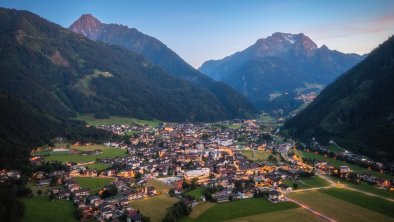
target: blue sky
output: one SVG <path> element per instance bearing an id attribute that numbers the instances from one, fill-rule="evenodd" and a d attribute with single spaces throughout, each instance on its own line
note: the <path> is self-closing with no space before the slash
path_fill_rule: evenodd
<path id="1" fill-rule="evenodd" d="M 4 7 L 29 10 L 49 20 L 66 27 L 79 18 L 81 14 L 90 13 L 104 23 L 116 23 L 133 27 L 160 40 L 195 67 L 199 67 L 202 62 L 211 59 L 219 59 L 246 48 L 260 38 L 264 38 L 275 32 L 298 33 L 302 32 L 307 35 L 320 46 L 325 44 L 330 48 L 344 52 L 367 53 L 389 37 L 394 34 L 394 0 L 341 0 L 337 1 L 301 0 L 260 0 L 256 1 L 214 0 L 118 0 L 114 1 L 74 0 L 55 1 L 33 0 L 0 0 L 0 6 Z"/>

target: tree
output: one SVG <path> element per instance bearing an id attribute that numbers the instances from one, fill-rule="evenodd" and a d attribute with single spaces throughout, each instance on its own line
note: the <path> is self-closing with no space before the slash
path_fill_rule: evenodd
<path id="1" fill-rule="evenodd" d="M 188 183 L 184 180 L 182 183 L 182 189 L 189 189 L 190 187 L 189 183 Z"/>
<path id="2" fill-rule="evenodd" d="M 268 158 L 269 161 L 277 161 L 276 157 L 274 157 L 271 153 Z"/>
<path id="3" fill-rule="evenodd" d="M 197 187 L 197 179 L 195 178 L 192 179 L 191 188 L 194 189 Z"/>
<path id="4" fill-rule="evenodd" d="M 170 197 L 174 197 L 175 195 L 175 190 L 174 189 L 170 189 L 170 191 L 168 193 Z"/>
<path id="5" fill-rule="evenodd" d="M 137 179 L 137 180 L 142 178 L 142 173 L 138 172 L 135 174 L 135 179 Z"/>
<path id="6" fill-rule="evenodd" d="M 242 192 L 243 190 L 243 188 L 242 181 L 238 180 L 236 182 L 235 180 L 234 187 L 234 192 Z"/>
<path id="7" fill-rule="evenodd" d="M 201 137 L 201 139 L 205 141 L 208 140 L 209 136 L 208 134 L 204 133 Z"/>

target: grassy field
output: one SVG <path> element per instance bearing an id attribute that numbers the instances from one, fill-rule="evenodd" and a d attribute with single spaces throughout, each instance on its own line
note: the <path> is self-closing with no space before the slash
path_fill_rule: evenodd
<path id="1" fill-rule="evenodd" d="M 314 176 L 310 178 L 305 178 L 301 180 L 302 182 L 308 186 L 313 188 L 314 187 L 320 187 L 329 186 L 330 184 L 329 182 L 322 178 L 317 176 Z"/>
<path id="2" fill-rule="evenodd" d="M 298 189 L 304 189 L 318 187 L 322 187 L 329 186 L 330 184 L 330 183 L 322 178 L 317 176 L 314 176 L 310 178 L 304 178 L 300 180 L 296 181 L 297 180 L 292 180 L 288 179 L 284 180 L 284 183 L 290 187 L 293 187 L 293 184 L 296 183 L 298 184 Z"/>
<path id="3" fill-rule="evenodd" d="M 103 148 L 102 151 L 104 151 L 100 154 L 96 155 L 88 155 L 72 154 L 60 155 L 44 157 L 49 161 L 72 162 L 81 163 L 85 163 L 89 162 L 96 161 L 96 159 L 106 158 L 110 157 L 125 156 L 127 155 L 125 150 L 117 148 Z M 92 149 L 93 146 L 80 146 L 80 149 Z"/>
<path id="4" fill-rule="evenodd" d="M 55 187 L 59 188 L 63 187 L 60 185 L 52 186 L 48 185 L 40 186 L 36 186 L 34 181 L 30 181 L 26 183 L 26 187 L 31 189 L 32 191 L 33 196 L 49 196 L 48 191 L 47 193 L 48 189 L 56 188 Z M 42 191 L 42 194 L 40 195 L 37 194 L 37 191 L 40 190 Z"/>
<path id="5" fill-rule="evenodd" d="M 71 201 L 65 200 L 48 201 L 48 197 L 39 197 L 25 198 L 21 199 L 25 206 L 25 213 L 22 222 L 40 222 L 47 221 L 68 222 L 76 222 L 78 221 L 74 215 L 75 209 Z"/>
<path id="6" fill-rule="evenodd" d="M 293 184 L 295 183 L 298 184 L 297 190 L 298 188 L 298 190 L 301 189 L 305 189 L 310 188 L 310 187 L 303 183 L 302 183 L 299 181 L 294 180 L 290 179 L 285 179 L 284 178 L 283 183 L 286 185 L 292 188 L 293 188 Z"/>
<path id="7" fill-rule="evenodd" d="M 105 178 L 87 177 L 74 177 L 75 181 L 83 188 L 90 189 L 91 192 L 94 193 L 94 191 L 97 191 L 104 187 L 106 185 L 115 180 L 112 178 Z"/>
<path id="8" fill-rule="evenodd" d="M 274 204 L 262 198 L 252 198 L 244 200 L 236 201 L 216 205 L 208 209 L 197 217 L 193 218 L 188 217 L 181 221 L 220 221 L 232 219 L 265 213 L 285 210 L 299 207 L 297 205 L 291 202 L 285 202 Z"/>
<path id="9" fill-rule="evenodd" d="M 284 221 L 299 222 L 321 222 L 326 221 L 316 216 L 301 208 L 295 208 L 297 209 L 292 209 L 272 212 L 260 214 L 244 217 L 227 220 L 225 221 L 228 222 L 262 222 L 260 221 L 269 222 L 280 222 Z"/>
<path id="10" fill-rule="evenodd" d="M 110 148 L 110 147 L 98 144 L 94 144 L 92 145 L 80 146 L 74 145 L 70 145 L 70 149 L 72 149 L 82 151 L 91 151 L 99 149 L 100 150 L 105 150 Z"/>
<path id="11" fill-rule="evenodd" d="M 91 115 L 78 115 L 77 119 L 85 122 L 90 125 L 129 125 L 134 124 L 143 125 L 141 126 L 147 125 L 153 127 L 158 127 L 161 122 L 162 121 L 156 120 L 143 120 L 132 118 L 127 117 L 111 116 L 110 118 L 104 119 L 97 119 L 95 118 Z"/>
<path id="12" fill-rule="evenodd" d="M 254 151 L 255 153 L 255 157 L 253 154 L 253 150 L 242 150 L 241 153 L 243 155 L 248 159 L 252 161 L 263 161 L 268 160 L 269 156 L 269 155 L 273 155 L 277 160 L 280 160 L 280 154 L 275 154 L 277 155 L 272 154 L 272 152 L 260 151 Z"/>
<path id="13" fill-rule="evenodd" d="M 394 203 L 384 199 L 376 197 L 368 196 L 364 194 L 357 192 L 344 189 L 334 188 L 330 189 L 322 189 L 321 192 L 351 203 L 386 215 L 392 217 L 394 221 Z"/>
<path id="14" fill-rule="evenodd" d="M 221 125 L 227 128 L 235 130 L 236 129 L 240 129 L 241 127 L 241 125 L 239 124 L 223 124 Z"/>
<path id="15" fill-rule="evenodd" d="M 125 132 L 125 135 L 132 136 L 141 134 L 140 133 L 140 131 L 136 130 L 132 130 Z"/>
<path id="16" fill-rule="evenodd" d="M 270 125 L 268 124 L 273 124 L 275 121 L 274 117 L 270 116 L 270 115 L 265 113 L 265 114 L 260 115 L 259 120 L 263 122 L 264 123 Z"/>
<path id="17" fill-rule="evenodd" d="M 99 170 L 103 170 L 111 166 L 110 164 L 98 163 L 94 163 L 92 164 L 88 164 L 83 166 L 90 168 L 91 169 Z"/>
<path id="18" fill-rule="evenodd" d="M 345 150 L 342 148 L 333 144 L 330 144 L 327 148 L 328 150 L 336 153 L 344 152 Z"/>
<path id="19" fill-rule="evenodd" d="M 159 222 L 164 218 L 167 213 L 167 211 L 171 206 L 179 201 L 177 198 L 171 197 L 167 194 L 171 187 L 164 183 L 157 180 L 149 180 L 148 184 L 156 187 L 161 194 L 153 197 L 148 197 L 144 199 L 131 201 L 132 207 L 141 211 L 142 213 L 150 218 L 152 222 Z"/>
<path id="20" fill-rule="evenodd" d="M 171 186 L 165 183 L 155 179 L 152 179 L 148 181 L 148 185 L 153 186 L 162 194 L 167 194 L 171 188 Z"/>
<path id="21" fill-rule="evenodd" d="M 196 199 L 196 200 L 200 200 L 199 199 L 203 194 L 205 189 L 201 187 L 199 187 L 195 189 L 186 193 L 186 194 L 190 195 Z"/>
<path id="22" fill-rule="evenodd" d="M 217 205 L 218 204 L 208 201 L 204 201 L 206 202 L 201 202 L 199 203 L 193 208 L 191 213 L 188 217 L 192 218 L 196 218 L 204 212 L 210 208 L 211 208 Z"/>
<path id="23" fill-rule="evenodd" d="M 308 206 L 317 211 L 334 219 L 338 221 L 355 221 L 359 222 L 382 221 L 392 221 L 393 219 L 388 216 L 382 214 L 362 207 L 356 205 L 332 196 L 319 191 L 309 191 L 305 192 L 290 193 L 288 196 Z"/>

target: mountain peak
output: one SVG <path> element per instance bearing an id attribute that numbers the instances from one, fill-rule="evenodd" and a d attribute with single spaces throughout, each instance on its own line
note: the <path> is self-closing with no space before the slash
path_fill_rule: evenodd
<path id="1" fill-rule="evenodd" d="M 308 51 L 310 51 L 316 49 L 317 49 L 317 45 L 307 36 L 303 33 L 296 34 L 286 33 L 277 32 L 271 35 L 272 36 L 267 37 L 267 39 L 272 38 L 276 40 L 274 41 L 278 41 L 282 43 L 283 44 L 288 44 L 292 45 L 295 44 L 301 46 Z"/>
<path id="2" fill-rule="evenodd" d="M 296 34 L 276 32 L 270 36 L 263 38 L 259 39 L 253 47 L 252 47 L 254 51 L 253 55 L 261 57 L 262 56 L 276 56 L 283 55 L 287 53 L 291 50 L 295 50 L 300 54 L 310 55 L 314 50 L 318 48 L 316 44 L 307 36 L 302 33 Z"/>
<path id="3" fill-rule="evenodd" d="M 69 28 L 73 31 L 79 33 L 81 33 L 91 39 L 96 39 L 99 30 L 103 24 L 96 18 L 91 14 L 82 14 L 80 18 L 73 23 Z"/>
<path id="4" fill-rule="evenodd" d="M 91 14 L 83 14 L 78 20 L 74 22 L 74 24 L 77 23 L 82 23 L 86 25 L 92 25 L 94 26 L 101 25 L 101 22 Z"/>

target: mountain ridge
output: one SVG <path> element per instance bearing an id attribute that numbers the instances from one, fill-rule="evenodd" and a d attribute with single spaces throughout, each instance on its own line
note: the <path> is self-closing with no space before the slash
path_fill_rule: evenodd
<path id="1" fill-rule="evenodd" d="M 305 83 L 320 84 L 326 85 L 332 81 L 344 72 L 363 59 L 363 57 L 356 54 L 346 54 L 333 50 L 329 50 L 327 46 L 318 47 L 310 38 L 302 33 L 298 34 L 282 33 L 277 32 L 266 38 L 260 38 L 252 45 L 243 50 L 218 60 L 210 60 L 202 64 L 200 71 L 216 80 L 225 82 L 242 93 L 259 107 L 264 109 L 261 104 L 266 104 L 270 98 L 270 94 L 277 93 L 290 93 L 298 88 L 307 86 Z M 282 86 L 289 86 L 285 88 Z"/>
<path id="2" fill-rule="evenodd" d="M 151 63 L 141 56 L 123 48 L 93 41 L 27 11 L 22 11 L 0 8 L 0 36 L 1 42 L 0 61 L 0 70 L 4 73 L 0 78 L 0 88 L 10 93 L 45 109 L 50 113 L 67 117 L 72 117 L 79 113 L 92 113 L 103 112 L 113 115 L 120 115 L 146 119 L 157 119 L 171 121 L 211 121 L 234 118 L 245 118 L 244 107 L 240 106 L 239 110 L 229 110 L 216 96 L 193 85 L 187 81 L 173 76 Z"/>
<path id="3" fill-rule="evenodd" d="M 157 65 L 170 74 L 177 77 L 191 82 L 196 86 L 213 94 L 226 108 L 230 113 L 234 113 L 233 118 L 246 117 L 241 113 L 255 114 L 257 111 L 254 106 L 242 95 L 235 90 L 223 83 L 214 81 L 209 77 L 201 73 L 186 62 L 178 55 L 159 40 L 143 33 L 134 28 L 130 28 L 126 26 L 117 24 L 108 24 L 102 23 L 92 15 L 83 15 L 68 28 L 72 31 L 83 35 L 93 40 L 119 46 L 138 54 L 142 56 L 152 63 Z M 246 115 L 250 117 L 252 115 Z"/>

